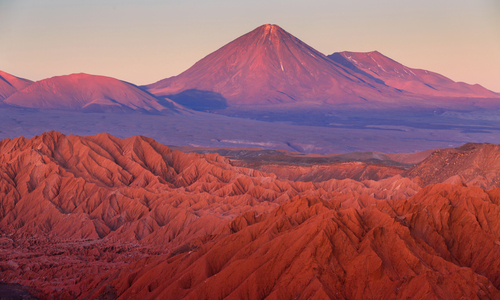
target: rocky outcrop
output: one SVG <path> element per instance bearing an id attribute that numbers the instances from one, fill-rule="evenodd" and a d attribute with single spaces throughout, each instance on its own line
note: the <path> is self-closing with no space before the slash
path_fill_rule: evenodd
<path id="1" fill-rule="evenodd" d="M 105 134 L 83 137 L 50 132 L 30 139 L 22 138 L 0 141 L 0 276 L 3 281 L 31 288 L 39 298 L 74 299 L 116 298 L 173 299 L 290 299 L 407 299 L 411 297 L 423 299 L 495 299 L 500 297 L 500 267 L 497 258 L 500 253 L 500 188 L 488 190 L 459 184 L 430 184 L 425 177 L 407 178 L 397 175 L 377 180 L 332 179 L 318 182 L 291 181 L 277 178 L 274 174 L 234 165 L 230 160 L 216 154 L 185 153 L 171 149 L 143 136 L 121 139 Z M 461 148 L 449 150 L 451 154 L 488 148 L 494 145 L 466 145 Z M 493 151 L 481 150 L 476 159 Z M 428 160 L 437 159 L 435 153 Z"/>
<path id="2" fill-rule="evenodd" d="M 441 182 L 456 183 L 461 183 L 470 186 L 476 186 L 485 189 L 500 187 L 500 146 L 491 144 L 468 143 L 460 147 L 448 149 L 441 149 L 434 152 L 426 159 L 405 172 L 404 176 L 412 178 L 420 177 L 423 181 L 424 185 L 433 184 Z"/>
<path id="3" fill-rule="evenodd" d="M 495 299 L 500 297 L 500 266 L 497 258 L 500 253 L 499 189 L 487 192 L 480 189 L 454 185 L 438 184 L 426 188 L 410 199 L 378 200 L 365 196 L 355 200 L 337 197 L 327 201 L 305 197 L 294 197 L 271 211 L 258 215 L 251 211 L 235 218 L 226 227 L 221 236 L 199 247 L 189 248 L 171 255 L 141 260 L 123 269 L 113 279 L 99 278 L 115 288 L 120 299 L 138 298 L 149 299 L 167 298 L 174 299 L 443 299 Z"/>

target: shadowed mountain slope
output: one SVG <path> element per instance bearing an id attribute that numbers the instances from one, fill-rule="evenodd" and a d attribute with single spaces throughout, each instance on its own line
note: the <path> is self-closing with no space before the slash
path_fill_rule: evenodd
<path id="1" fill-rule="evenodd" d="M 90 75 L 81 73 L 54 77 L 36 82 L 24 89 L 14 94 L 4 101 L 7 104 L 15 106 L 38 109 L 68 110 L 92 112 L 128 112 L 171 113 L 176 110 L 187 110 L 166 99 L 161 102 L 153 96 L 143 91 L 134 85 L 109 77 Z"/>
<path id="2" fill-rule="evenodd" d="M 33 83 L 32 81 L 16 77 L 12 75 L 2 71 L 0 71 L 0 102 L 16 92 L 16 91 L 21 90 L 30 85 Z"/>

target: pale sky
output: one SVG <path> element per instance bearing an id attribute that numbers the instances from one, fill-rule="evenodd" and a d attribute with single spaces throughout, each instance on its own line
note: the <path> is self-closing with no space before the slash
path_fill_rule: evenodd
<path id="1" fill-rule="evenodd" d="M 425 69 L 439 73 L 455 80 L 473 84 L 478 83 L 493 91 L 500 92 L 500 0 L 341 0 L 252 0 L 162 0 L 0 0 L 0 70 L 32 80 L 80 72 L 113 77 L 140 85 L 147 84 L 181 73 L 200 59 L 238 37 L 265 23 L 276 24 L 326 55 L 340 51 L 356 51 L 363 52 L 376 50 L 409 67 Z"/>

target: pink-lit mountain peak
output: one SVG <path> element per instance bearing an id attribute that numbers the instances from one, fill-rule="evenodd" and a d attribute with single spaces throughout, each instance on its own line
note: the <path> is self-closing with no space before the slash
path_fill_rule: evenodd
<path id="1" fill-rule="evenodd" d="M 238 72 L 241 71 L 254 74 L 244 74 L 249 76 L 256 75 L 270 75 L 265 72 L 275 73 L 272 75 L 277 75 L 281 73 L 292 72 L 296 73 L 310 68 L 309 64 L 310 56 L 320 59 L 327 59 L 324 55 L 318 52 L 276 25 L 265 24 L 259 27 L 223 47 L 200 61 L 184 73 L 190 73 L 198 67 L 211 64 L 211 68 L 231 73 L 238 76 Z M 212 64 L 221 62 L 226 59 L 226 64 L 216 65 Z"/>
<path id="2" fill-rule="evenodd" d="M 260 33 L 261 36 L 263 41 L 266 42 L 266 41 L 272 43 L 279 43 L 280 38 L 284 36 L 290 36 L 287 32 L 277 25 L 271 24 L 265 24 L 255 29 L 256 33 Z"/>
<path id="3" fill-rule="evenodd" d="M 266 24 L 259 27 L 254 30 L 246 35 L 247 39 L 242 40 L 247 43 L 254 44 L 258 47 L 258 46 L 271 47 L 264 50 L 271 52 L 280 52 L 283 47 L 291 47 L 287 49 L 285 48 L 283 50 L 293 51 L 295 47 L 302 48 L 306 48 L 314 53 L 310 53 L 320 56 L 324 56 L 323 55 L 307 45 L 277 25 L 270 24 Z"/>
<path id="4" fill-rule="evenodd" d="M 345 101 L 367 101 L 365 99 L 381 99 L 380 91 L 384 91 L 388 95 L 394 96 L 395 90 L 377 82 L 370 77 L 355 72 L 329 59 L 323 54 L 312 48 L 278 26 L 266 24 L 261 26 L 229 43 L 199 61 L 180 75 L 162 80 L 147 87 L 150 92 L 156 95 L 163 96 L 174 95 L 187 90 L 197 90 L 215 92 L 221 94 L 227 101 L 229 106 L 272 104 L 292 102 L 297 103 L 313 102 L 332 103 L 337 103 Z"/>
<path id="5" fill-rule="evenodd" d="M 18 90 L 20 90 L 33 83 L 32 81 L 14 76 L 8 73 L 1 71 L 0 72 L 0 80 L 6 82 Z"/>

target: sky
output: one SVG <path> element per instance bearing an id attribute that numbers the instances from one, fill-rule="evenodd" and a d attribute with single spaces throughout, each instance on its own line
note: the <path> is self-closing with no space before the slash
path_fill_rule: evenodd
<path id="1" fill-rule="evenodd" d="M 325 55 L 341 51 L 367 52 L 375 50 L 409 67 L 434 71 L 455 80 L 474 84 L 478 83 L 491 90 L 500 92 L 500 0 L 341 0 L 252 0 L 87 0 L 83 1 L 53 0 L 0 0 L 0 69 L 16 76 L 34 80 L 80 72 L 113 77 L 139 85 L 149 84 L 168 77 L 178 75 L 197 61 L 231 41 L 263 24 L 276 24 Z"/>

